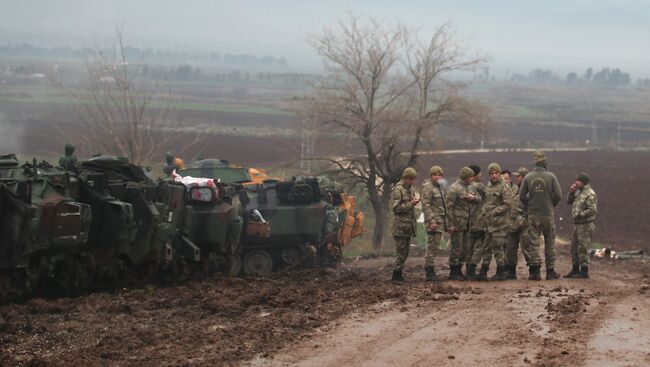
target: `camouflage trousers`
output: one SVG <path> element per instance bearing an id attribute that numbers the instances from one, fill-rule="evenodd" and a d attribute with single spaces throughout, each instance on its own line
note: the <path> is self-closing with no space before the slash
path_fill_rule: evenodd
<path id="1" fill-rule="evenodd" d="M 477 243 L 472 254 L 471 263 L 485 265 L 489 266 L 493 255 L 495 259 L 497 266 L 501 266 L 505 265 L 504 245 L 506 240 L 507 235 L 506 231 L 502 231 L 498 232 L 485 232 L 483 242 L 481 243 Z"/>
<path id="2" fill-rule="evenodd" d="M 528 227 L 526 222 L 516 231 L 508 233 L 506 240 L 505 246 L 505 250 L 506 264 L 512 266 L 517 266 L 518 262 L 518 253 L 521 243 L 521 249 L 525 260 L 528 266 L 530 263 L 530 256 L 529 252 L 531 247 L 527 245 L 528 235 Z"/>
<path id="3" fill-rule="evenodd" d="M 468 261 L 470 255 L 468 255 L 469 247 L 469 231 L 454 231 L 451 235 L 450 245 L 449 264 L 451 266 L 461 265 L 467 261 Z"/>
<path id="4" fill-rule="evenodd" d="M 472 264 L 476 265 L 480 263 L 480 257 L 477 261 L 474 257 L 474 253 L 478 250 L 482 253 L 483 249 L 483 244 L 485 237 L 485 231 L 478 231 L 476 232 L 469 232 L 469 241 L 466 263 Z"/>
<path id="5" fill-rule="evenodd" d="M 425 255 L 425 266 L 433 266 L 435 257 L 439 251 L 442 238 L 442 232 L 427 232 L 427 243 Z"/>
<path id="6" fill-rule="evenodd" d="M 572 234 L 571 247 L 572 263 L 575 265 L 587 267 L 589 264 L 589 250 L 591 246 L 593 232 L 595 228 L 595 224 L 592 222 L 590 223 L 575 224 Z"/>
<path id="7" fill-rule="evenodd" d="M 394 236 L 395 244 L 395 250 L 394 271 L 402 271 L 409 254 L 410 242 L 410 237 Z"/>
<path id="8" fill-rule="evenodd" d="M 546 269 L 553 269 L 555 262 L 555 239 L 556 235 L 554 217 L 552 216 L 544 216 L 528 215 L 528 234 L 526 244 L 529 248 L 528 252 L 529 256 L 529 266 L 541 266 L 540 247 L 540 236 L 544 236 L 544 248 Z"/>

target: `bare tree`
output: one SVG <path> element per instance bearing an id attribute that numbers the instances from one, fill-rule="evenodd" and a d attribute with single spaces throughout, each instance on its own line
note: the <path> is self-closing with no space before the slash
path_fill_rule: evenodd
<path id="1" fill-rule="evenodd" d="M 128 59 L 122 28 L 116 25 L 115 32 L 115 41 L 111 49 L 107 51 L 98 47 L 85 49 L 84 74 L 77 83 L 60 76 L 50 75 L 50 82 L 72 99 L 72 106 L 80 121 L 80 126 L 59 126 L 60 134 L 67 140 L 72 141 L 86 153 L 112 154 L 125 157 L 136 164 L 149 163 L 163 156 L 163 152 L 169 149 L 173 142 L 179 143 L 179 135 L 185 131 L 182 120 L 178 119 L 175 107 L 175 99 L 171 92 L 162 91 L 161 82 L 147 80 L 139 76 L 145 66 L 142 59 L 132 64 Z M 187 138 L 176 151 L 182 150 L 201 139 L 201 134 L 197 132 L 187 142 Z"/>
<path id="2" fill-rule="evenodd" d="M 404 168 L 415 165 L 423 145 L 436 137 L 437 127 L 444 124 L 482 134 L 487 118 L 487 107 L 460 97 L 454 84 L 444 81 L 443 76 L 455 71 L 470 70 L 484 62 L 487 57 L 482 55 L 468 56 L 468 49 L 452 35 L 450 24 L 439 26 L 427 42 L 420 42 L 416 34 L 402 25 L 390 26 L 372 19 L 365 21 L 351 15 L 347 21 L 339 21 L 336 27 L 326 29 L 310 38 L 311 44 L 324 61 L 326 76 L 314 85 L 313 94 L 304 107 L 306 115 L 322 127 L 330 136 L 347 137 L 352 149 L 344 157 L 324 158 L 333 168 L 329 171 L 364 187 L 375 216 L 375 226 L 372 240 L 374 249 L 380 249 L 385 231 L 391 190 L 400 179 Z"/>

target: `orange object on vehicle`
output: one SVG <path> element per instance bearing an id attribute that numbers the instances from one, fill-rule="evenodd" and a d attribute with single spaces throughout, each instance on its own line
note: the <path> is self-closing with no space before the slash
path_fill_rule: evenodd
<path id="1" fill-rule="evenodd" d="M 177 168 L 177 170 L 181 170 L 185 168 L 184 163 L 184 161 L 180 158 L 175 158 L 174 163 Z"/>
<path id="2" fill-rule="evenodd" d="M 244 184 L 245 185 L 249 185 L 260 184 L 264 182 L 266 180 L 280 180 L 280 178 L 276 177 L 269 176 L 264 170 L 255 168 L 248 168 L 248 172 L 250 177 L 251 177 L 251 181 Z"/>

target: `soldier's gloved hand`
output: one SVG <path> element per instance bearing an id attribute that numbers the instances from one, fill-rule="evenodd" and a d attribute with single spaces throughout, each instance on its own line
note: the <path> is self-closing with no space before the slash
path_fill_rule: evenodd
<path id="1" fill-rule="evenodd" d="M 417 205 L 420 201 L 420 199 L 416 198 L 417 199 L 412 199 L 410 203 L 412 203 L 410 204 L 414 206 Z"/>
<path id="2" fill-rule="evenodd" d="M 431 223 L 429 227 L 430 227 L 431 230 L 436 230 L 437 228 L 437 224 L 435 223 Z"/>

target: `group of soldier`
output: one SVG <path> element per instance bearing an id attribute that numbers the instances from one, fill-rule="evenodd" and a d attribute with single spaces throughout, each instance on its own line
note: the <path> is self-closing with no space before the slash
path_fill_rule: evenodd
<path id="1" fill-rule="evenodd" d="M 546 280 L 559 279 L 560 275 L 555 270 L 555 208 L 562 199 L 562 191 L 555 175 L 547 169 L 547 158 L 543 152 L 537 151 L 533 152 L 534 169 L 530 171 L 524 167 L 517 169 L 514 175 L 494 162 L 488 166 L 489 181 L 487 185 L 481 182 L 481 170 L 479 166 L 473 165 L 461 168 L 457 181 L 450 185 L 446 191 L 441 184 L 444 173 L 441 166 L 432 166 L 418 198 L 414 189 L 417 174 L 414 168 L 405 168 L 402 178 L 391 194 L 391 207 L 393 214 L 392 233 L 395 240 L 396 254 L 392 278 L 395 281 L 404 281 L 403 268 L 409 252 L 410 239 L 416 235 L 416 220 L 415 207 L 421 203 L 427 237 L 425 260 L 426 281 L 434 281 L 439 279 L 434 266 L 434 259 L 439 250 L 445 232 L 450 233 L 449 268 L 448 280 L 488 280 L 487 274 L 493 256 L 496 263 L 496 274 L 489 279 L 496 280 L 517 279 L 518 250 L 521 249 L 529 270 L 529 280 L 541 280 L 540 238 L 544 239 Z M 571 187 L 566 201 L 571 207 L 571 215 L 574 225 L 571 241 L 572 269 L 564 278 L 589 278 L 589 252 L 597 209 L 597 197 L 590 185 L 590 178 L 586 173 L 579 173 Z"/>

